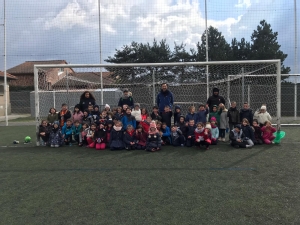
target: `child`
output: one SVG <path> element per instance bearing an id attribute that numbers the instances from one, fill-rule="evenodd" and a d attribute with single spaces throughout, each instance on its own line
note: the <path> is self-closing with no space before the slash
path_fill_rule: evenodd
<path id="1" fill-rule="evenodd" d="M 219 110 L 218 112 L 218 106 L 214 105 L 213 104 L 212 110 L 213 111 L 209 113 L 209 122 L 213 116 L 214 118 L 215 116 L 217 123 L 218 127 L 220 124 L 220 115 L 222 111 L 223 110 Z"/>
<path id="2" fill-rule="evenodd" d="M 135 131 L 132 125 L 128 125 L 126 131 L 124 133 L 124 138 L 123 140 L 125 145 L 125 149 L 128 150 L 135 150 L 136 146 L 136 140 Z"/>
<path id="3" fill-rule="evenodd" d="M 259 145 L 263 144 L 262 135 L 261 127 L 259 125 L 257 120 L 255 119 L 253 119 L 253 123 L 254 137 L 254 145 Z"/>
<path id="4" fill-rule="evenodd" d="M 126 114 L 122 117 L 121 121 L 123 125 L 123 130 L 126 130 L 128 125 L 132 125 L 135 130 L 136 126 L 136 122 L 135 117 L 131 115 L 131 109 L 128 107 L 126 110 Z"/>
<path id="5" fill-rule="evenodd" d="M 63 136 L 59 127 L 59 121 L 55 121 L 53 124 L 53 126 L 50 132 L 49 138 L 49 142 L 51 147 L 59 147 L 63 144 L 64 138 L 63 140 Z"/>
<path id="6" fill-rule="evenodd" d="M 90 104 L 88 105 L 88 109 L 87 109 L 89 113 L 90 116 L 91 114 L 91 117 L 94 110 L 93 106 L 94 105 Z"/>
<path id="7" fill-rule="evenodd" d="M 94 105 L 93 110 L 91 113 L 92 116 L 94 121 L 98 121 L 99 119 L 100 114 L 99 107 L 98 105 Z"/>
<path id="8" fill-rule="evenodd" d="M 82 123 L 83 113 L 84 112 L 80 111 L 80 105 L 78 104 L 74 107 L 74 111 L 72 116 L 72 120 L 75 121 L 79 121 L 80 125 Z"/>
<path id="9" fill-rule="evenodd" d="M 115 114 L 114 113 L 114 118 L 117 120 L 121 121 L 121 119 L 123 116 L 122 107 L 117 107 L 117 110 Z"/>
<path id="10" fill-rule="evenodd" d="M 91 128 L 87 130 L 86 139 L 87 143 L 87 147 L 90 148 L 94 148 L 95 146 L 95 134 L 97 126 L 95 123 L 92 123 L 90 127 Z"/>
<path id="11" fill-rule="evenodd" d="M 64 140 L 65 144 L 67 145 L 71 145 L 72 139 L 72 130 L 73 132 L 72 125 L 73 127 L 72 120 L 70 119 L 68 119 L 62 128 L 62 133 Z"/>
<path id="12" fill-rule="evenodd" d="M 266 121 L 271 121 L 272 119 L 272 118 L 268 112 L 266 110 L 266 106 L 264 105 L 262 105 L 260 109 L 261 110 L 259 110 L 254 113 L 254 119 L 257 119 L 258 123 L 259 123 L 260 127 L 263 127 Z"/>
<path id="13" fill-rule="evenodd" d="M 107 111 L 103 110 L 99 116 L 98 119 L 97 124 L 104 123 L 104 125 L 107 121 L 108 120 Z"/>
<path id="14" fill-rule="evenodd" d="M 177 124 L 179 121 L 181 114 L 181 109 L 179 105 L 177 105 L 175 106 L 174 115 L 174 124 Z"/>
<path id="15" fill-rule="evenodd" d="M 141 119 L 142 121 L 146 120 L 146 119 L 149 115 L 148 116 L 148 112 L 146 108 L 142 108 L 141 111 Z"/>
<path id="16" fill-rule="evenodd" d="M 241 126 L 244 135 L 244 139 L 243 140 L 248 144 L 246 145 L 251 145 L 248 147 L 252 147 L 254 144 L 254 133 L 252 128 L 249 124 L 248 120 L 247 119 L 243 119 L 242 122 L 242 128 Z"/>
<path id="17" fill-rule="evenodd" d="M 111 131 L 110 136 L 109 144 L 110 150 L 120 150 L 124 149 L 124 141 L 123 143 L 124 136 L 124 132 L 122 130 L 122 126 L 123 126 L 122 122 L 118 121 L 117 121 L 113 127 Z"/>
<path id="18" fill-rule="evenodd" d="M 276 132 L 276 128 L 272 127 L 272 125 L 270 121 L 266 121 L 264 126 L 261 128 L 263 141 L 266 144 L 272 144 L 272 142 L 275 138 L 276 137 L 272 134 L 275 132 Z"/>
<path id="19" fill-rule="evenodd" d="M 132 110 L 131 115 L 135 117 L 136 122 L 136 126 L 140 125 L 139 124 L 142 120 L 141 112 L 140 108 L 140 104 L 139 103 L 135 103 L 134 105 L 134 109 Z"/>
<path id="20" fill-rule="evenodd" d="M 107 112 L 109 112 L 111 110 L 109 105 L 107 104 L 105 104 L 105 106 L 104 110 Z"/>
<path id="21" fill-rule="evenodd" d="M 106 140 L 107 136 L 107 133 L 105 128 L 105 124 L 104 123 L 100 123 L 99 125 L 99 129 L 95 131 L 94 137 L 95 141 L 95 146 L 96 150 L 104 150 L 106 146 L 107 138 Z"/>
<path id="22" fill-rule="evenodd" d="M 243 141 L 244 137 L 243 130 L 242 132 L 241 127 L 238 123 L 237 125 L 235 125 L 234 129 L 231 131 L 230 132 L 229 138 L 231 142 L 231 146 L 238 148 L 246 148 L 247 146 L 245 142 Z"/>
<path id="23" fill-rule="evenodd" d="M 69 119 L 70 119 L 72 115 L 71 116 L 71 112 L 68 109 L 68 107 L 66 103 L 64 103 L 63 102 L 62 107 L 61 111 L 58 114 L 58 119 L 60 122 L 60 127 L 63 127 L 65 122 Z"/>
<path id="24" fill-rule="evenodd" d="M 216 118 L 214 117 L 212 117 L 210 121 L 211 125 L 211 145 L 217 145 L 219 136 L 219 130 L 216 124 Z"/>
<path id="25" fill-rule="evenodd" d="M 197 119 L 197 114 L 195 112 L 195 108 L 194 106 L 190 106 L 188 109 L 189 112 L 186 116 L 185 121 L 187 122 L 191 120 L 194 120 L 196 123 Z"/>
<path id="26" fill-rule="evenodd" d="M 53 121 L 58 121 L 58 114 L 55 108 L 51 107 L 53 108 L 50 108 L 49 113 L 47 119 L 47 120 L 49 124 L 50 125 L 51 125 L 55 122 Z"/>
<path id="27" fill-rule="evenodd" d="M 146 144 L 146 151 L 155 152 L 155 151 L 159 151 L 161 148 L 161 137 L 157 129 L 156 130 L 156 125 L 155 121 L 151 121 L 150 126 L 150 128 L 148 132 L 148 136 Z"/>
<path id="28" fill-rule="evenodd" d="M 204 124 L 200 122 L 199 122 L 194 132 L 195 138 L 195 147 L 196 145 L 199 149 L 202 144 L 202 146 L 204 145 L 206 146 L 206 150 L 208 150 L 211 143 L 210 136 L 210 130 L 208 128 L 204 128 Z"/>
<path id="29" fill-rule="evenodd" d="M 161 113 L 161 119 L 162 117 L 161 122 L 167 123 L 165 124 L 169 127 L 171 127 L 171 119 L 173 114 L 170 108 L 170 106 L 165 106 L 164 108 L 164 112 Z"/>
<path id="30" fill-rule="evenodd" d="M 253 114 L 252 110 L 249 106 L 248 102 L 245 102 L 243 106 L 243 109 L 240 110 L 240 114 L 239 119 L 240 117 L 240 121 L 241 123 L 243 119 L 246 118 L 249 122 L 251 125 L 253 122 Z"/>
<path id="31" fill-rule="evenodd" d="M 229 121 L 229 129 L 232 130 L 236 124 L 237 125 L 240 121 L 239 115 L 240 116 L 239 112 L 236 107 L 236 102 L 234 101 L 231 102 L 231 107 L 229 109 L 227 114 Z"/>
<path id="32" fill-rule="evenodd" d="M 188 123 L 188 125 L 186 131 L 186 146 L 188 147 L 192 147 L 194 145 L 195 137 L 195 128 L 196 128 L 194 120 L 190 120 Z"/>
<path id="33" fill-rule="evenodd" d="M 39 131 L 38 135 L 40 143 L 40 146 L 47 146 L 49 140 L 49 136 L 50 130 L 47 120 L 42 120 L 41 125 L 39 127 Z"/>
<path id="34" fill-rule="evenodd" d="M 151 115 L 152 120 L 159 121 L 161 121 L 161 117 L 158 110 L 160 109 L 156 106 L 153 106 L 153 107 Z"/>
<path id="35" fill-rule="evenodd" d="M 82 144 L 82 138 L 81 134 L 82 126 L 78 120 L 77 120 L 75 121 L 74 122 L 74 126 L 72 128 L 72 132 L 74 139 L 78 144 L 78 146 L 80 146 L 81 148 Z"/>
<path id="36" fill-rule="evenodd" d="M 170 128 L 168 127 L 166 123 L 162 123 L 161 132 L 160 131 L 162 142 L 162 144 L 164 145 L 168 144 L 167 145 L 171 144 Z"/>
<path id="37" fill-rule="evenodd" d="M 82 123 L 85 124 L 86 124 L 90 127 L 93 122 L 94 124 L 93 118 L 89 113 L 89 111 L 88 110 L 84 110 L 83 114 Z"/>
<path id="38" fill-rule="evenodd" d="M 151 119 L 151 118 L 149 115 L 145 121 L 141 121 L 140 124 L 143 128 L 145 130 L 143 131 L 148 131 L 150 127 Z"/>
<path id="39" fill-rule="evenodd" d="M 87 134 L 89 130 L 89 128 L 88 124 L 84 124 L 86 123 L 82 124 L 81 135 L 82 140 L 82 144 L 78 146 L 88 145 L 87 144 Z"/>
<path id="40" fill-rule="evenodd" d="M 159 133 L 161 131 L 162 123 L 163 122 L 157 121 L 156 122 L 156 128 L 158 131 Z"/>
<path id="41" fill-rule="evenodd" d="M 219 140 L 225 142 L 225 133 L 227 129 L 227 133 L 228 132 L 229 126 L 228 122 L 228 118 L 227 113 L 228 115 L 228 110 L 226 109 L 224 104 L 222 103 L 220 103 L 219 107 L 221 112 L 220 115 L 219 133 Z"/>
<path id="42" fill-rule="evenodd" d="M 184 144 L 185 140 L 182 132 L 176 125 L 172 125 L 171 128 L 171 141 L 172 145 L 176 147 L 177 146 L 185 147 L 184 146 Z"/>
<path id="43" fill-rule="evenodd" d="M 185 121 L 185 118 L 182 114 L 179 119 L 179 122 L 176 124 L 175 124 L 181 131 L 184 137 L 186 136 L 187 124 Z"/>
<path id="44" fill-rule="evenodd" d="M 136 149 L 141 150 L 145 150 L 146 148 L 146 143 L 148 135 L 148 133 L 144 131 L 143 127 L 140 125 L 139 125 L 136 130 L 135 139 L 136 137 Z"/>
<path id="45" fill-rule="evenodd" d="M 201 123 L 205 124 L 207 120 L 208 109 L 208 106 L 207 105 L 205 106 L 204 104 L 200 104 L 199 109 L 198 113 L 197 111 L 196 119 L 196 123 L 203 122 Z"/>

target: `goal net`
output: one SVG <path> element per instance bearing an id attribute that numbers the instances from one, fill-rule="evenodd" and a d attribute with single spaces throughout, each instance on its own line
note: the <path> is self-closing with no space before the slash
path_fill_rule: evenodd
<path id="1" fill-rule="evenodd" d="M 78 65 L 74 64 L 44 65 L 35 65 L 35 91 L 31 93 L 31 113 L 36 119 L 36 126 L 40 125 L 40 120 L 47 117 L 50 108 L 53 107 L 60 111 L 62 103 L 66 103 L 71 110 L 79 101 L 81 95 L 84 91 L 88 90 L 95 96 L 97 105 L 102 109 L 106 103 L 112 108 L 116 107 L 119 99 L 122 95 L 125 88 L 129 90 L 132 94 L 134 102 L 140 103 L 141 107 L 146 109 L 151 112 L 162 83 L 168 83 L 169 89 L 174 95 L 174 105 L 179 105 L 185 115 L 190 105 L 195 105 L 197 110 L 200 103 L 206 103 L 207 99 L 212 93 L 212 88 L 217 87 L 220 91 L 220 95 L 224 97 L 226 101 L 226 107 L 230 108 L 230 102 L 235 101 L 239 109 L 242 107 L 244 102 L 248 102 L 253 110 L 259 109 L 262 104 L 267 104 L 267 109 L 273 118 L 272 122 L 276 124 L 280 127 L 281 109 L 281 78 L 280 69 L 281 65 L 279 60 L 264 60 L 262 61 L 235 61 L 213 62 L 166 63 L 138 64 L 126 64 Z"/>

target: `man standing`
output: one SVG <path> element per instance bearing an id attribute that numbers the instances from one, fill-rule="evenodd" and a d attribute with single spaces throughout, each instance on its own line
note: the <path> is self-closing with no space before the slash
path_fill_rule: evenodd
<path id="1" fill-rule="evenodd" d="M 209 111 L 212 112 L 212 109 L 214 105 L 219 106 L 220 103 L 223 103 L 225 106 L 225 99 L 221 96 L 219 94 L 219 89 L 217 88 L 213 88 L 213 95 L 208 98 L 207 102 L 208 108 L 209 106 Z"/>
<path id="2" fill-rule="evenodd" d="M 123 95 L 120 99 L 118 103 L 119 108 L 120 107 L 124 107 L 122 106 L 125 105 L 125 104 L 129 106 L 131 109 L 134 108 L 134 103 L 133 99 L 131 95 L 129 95 L 128 89 L 124 89 L 123 91 Z"/>
<path id="3" fill-rule="evenodd" d="M 173 93 L 168 90 L 168 86 L 167 83 L 162 83 L 161 86 L 161 91 L 158 93 L 156 101 L 157 103 L 158 108 L 159 106 L 159 111 L 160 113 L 164 112 L 164 110 L 165 106 L 169 106 L 171 110 L 174 102 Z"/>

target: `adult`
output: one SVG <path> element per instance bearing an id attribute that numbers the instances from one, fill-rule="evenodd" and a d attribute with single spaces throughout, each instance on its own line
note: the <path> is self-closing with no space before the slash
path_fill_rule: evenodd
<path id="1" fill-rule="evenodd" d="M 210 112 L 212 112 L 212 109 L 214 105 L 219 106 L 220 103 L 223 103 L 225 106 L 225 99 L 221 96 L 219 94 L 219 89 L 215 87 L 214 89 L 213 87 L 213 95 L 208 98 L 207 103 L 207 104 L 209 108 Z"/>
<path id="2" fill-rule="evenodd" d="M 119 107 L 123 107 L 123 105 L 128 105 L 131 109 L 134 108 L 134 101 L 132 97 L 129 93 L 128 89 L 124 89 L 123 91 L 123 95 L 122 96 L 119 100 L 118 105 Z"/>
<path id="3" fill-rule="evenodd" d="M 91 92 L 87 91 L 86 91 L 81 95 L 79 104 L 81 112 L 82 111 L 83 113 L 83 111 L 88 109 L 88 105 L 93 105 L 94 107 L 95 103 L 96 105 L 95 98 L 92 94 Z"/>
<path id="4" fill-rule="evenodd" d="M 157 103 L 158 108 L 159 106 L 159 111 L 160 113 L 164 112 L 164 110 L 165 106 L 169 106 L 172 111 L 172 109 L 174 103 L 174 99 L 173 94 L 172 92 L 168 90 L 168 84 L 166 83 L 162 83 L 161 86 L 161 91 L 158 93 L 156 101 Z"/>

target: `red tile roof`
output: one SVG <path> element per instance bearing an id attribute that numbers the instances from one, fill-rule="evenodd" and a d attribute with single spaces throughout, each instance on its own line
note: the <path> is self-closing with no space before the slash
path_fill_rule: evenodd
<path id="1" fill-rule="evenodd" d="M 12 75 L 7 72 L 6 75 L 7 75 L 7 79 L 10 80 L 17 80 L 17 77 L 16 77 Z M 4 72 L 2 71 L 0 71 L 0 77 L 3 77 L 4 79 Z"/>
<path id="2" fill-rule="evenodd" d="M 27 61 L 23 63 L 9 69 L 6 71 L 9 72 L 11 74 L 17 75 L 20 74 L 33 74 L 34 72 L 34 65 L 37 64 L 66 64 L 68 63 L 64 60 L 49 60 L 45 61 Z"/>

